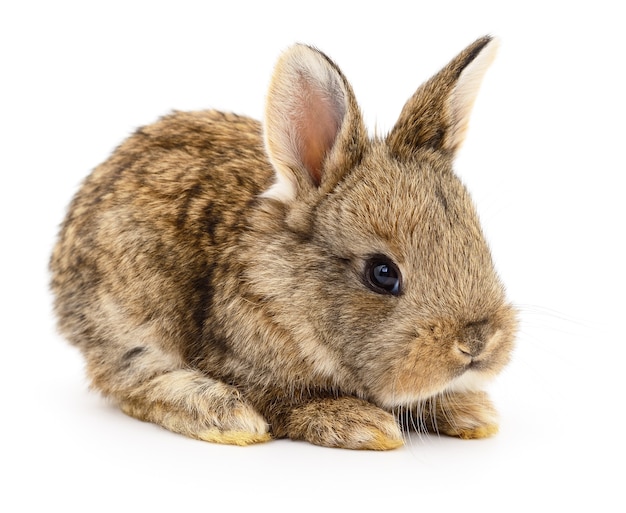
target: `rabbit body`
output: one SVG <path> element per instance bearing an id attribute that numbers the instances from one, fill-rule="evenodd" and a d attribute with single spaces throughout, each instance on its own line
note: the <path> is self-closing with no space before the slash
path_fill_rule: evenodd
<path id="1" fill-rule="evenodd" d="M 337 448 L 388 449 L 402 445 L 401 427 L 434 430 L 465 438 L 487 437 L 497 430 L 496 412 L 481 387 L 508 362 L 516 329 L 515 312 L 506 300 L 467 191 L 452 171 L 453 156 L 462 139 L 477 86 L 496 49 L 488 36 L 472 44 L 414 94 L 387 138 L 368 138 L 351 87 L 335 64 L 319 51 L 298 44 L 285 53 L 277 65 L 269 91 L 264 125 L 245 117 L 213 111 L 171 114 L 136 132 L 87 178 L 70 206 L 51 259 L 52 283 L 60 329 L 84 354 L 91 383 L 128 414 L 196 439 L 244 445 L 282 436 Z"/>

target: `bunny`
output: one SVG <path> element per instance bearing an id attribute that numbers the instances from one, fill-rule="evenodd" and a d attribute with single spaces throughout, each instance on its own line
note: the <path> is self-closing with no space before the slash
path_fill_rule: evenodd
<path id="1" fill-rule="evenodd" d="M 482 438 L 497 432 L 497 414 L 483 387 L 509 362 L 517 328 L 517 313 L 506 298 L 468 192 L 453 172 L 452 163 L 467 130 L 468 118 L 481 81 L 496 52 L 497 41 L 488 36 L 475 41 L 413 94 L 388 135 L 369 137 L 350 84 L 335 63 L 315 48 L 296 44 L 279 58 L 270 84 L 263 125 L 247 117 L 215 111 L 175 112 L 135 132 L 87 177 L 70 205 L 49 264 L 59 330 L 82 352 L 92 386 L 114 401 L 126 414 L 196 439 L 242 446 L 281 437 L 332 447 L 383 450 L 402 446 L 406 429 L 435 431 L 463 438 Z"/>

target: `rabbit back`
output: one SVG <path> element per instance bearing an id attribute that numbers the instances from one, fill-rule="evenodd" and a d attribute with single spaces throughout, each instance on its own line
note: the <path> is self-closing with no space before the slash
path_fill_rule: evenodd
<path id="1" fill-rule="evenodd" d="M 55 306 L 61 329 L 71 342 L 85 348 L 110 338 L 102 324 L 112 329 L 113 316 L 123 315 L 141 325 L 150 320 L 161 324 L 164 338 L 184 353 L 200 334 L 210 296 L 211 274 L 225 247 L 231 247 L 238 236 L 248 203 L 271 183 L 273 173 L 264 155 L 260 124 L 248 118 L 213 111 L 190 113 L 174 113 L 149 126 L 139 129 L 87 178 L 71 204 L 51 260 L 52 288 L 56 297 Z"/>

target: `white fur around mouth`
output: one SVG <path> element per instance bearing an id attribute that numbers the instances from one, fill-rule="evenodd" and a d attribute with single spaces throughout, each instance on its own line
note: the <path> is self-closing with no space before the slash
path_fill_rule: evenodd
<path id="1" fill-rule="evenodd" d="M 482 390 L 489 381 L 489 377 L 484 374 L 470 370 L 468 370 L 460 376 L 454 379 L 445 389 L 445 391 L 454 392 L 465 392 Z"/>
<path id="2" fill-rule="evenodd" d="M 419 391 L 412 391 L 400 393 L 396 393 L 389 397 L 382 398 L 379 404 L 385 408 L 408 407 L 429 399 L 440 394 L 450 392 L 471 392 L 484 390 L 485 386 L 489 383 L 491 377 L 478 371 L 468 370 L 461 375 L 455 378 L 445 386 L 437 390 Z"/>

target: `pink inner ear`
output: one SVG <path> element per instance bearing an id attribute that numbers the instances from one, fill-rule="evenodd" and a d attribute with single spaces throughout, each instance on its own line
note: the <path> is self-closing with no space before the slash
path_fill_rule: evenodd
<path id="1" fill-rule="evenodd" d="M 296 124 L 299 135 L 299 148 L 301 160 L 308 171 L 315 185 L 319 186 L 322 180 L 322 167 L 325 156 L 332 149 L 339 130 L 343 114 L 342 109 L 335 104 L 332 99 L 316 88 L 306 84 L 302 89 L 303 96 L 302 101 L 303 105 Z"/>

